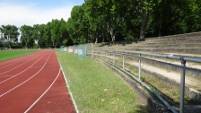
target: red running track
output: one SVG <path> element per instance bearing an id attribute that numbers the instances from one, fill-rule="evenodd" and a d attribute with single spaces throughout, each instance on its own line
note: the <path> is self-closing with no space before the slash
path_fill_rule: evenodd
<path id="1" fill-rule="evenodd" d="M 0 113 L 57 113 L 75 113 L 75 109 L 71 100 L 62 74 L 62 70 L 60 68 L 55 52 L 51 50 L 46 50 L 37 53 L 17 58 L 1 62 L 0 63 Z"/>

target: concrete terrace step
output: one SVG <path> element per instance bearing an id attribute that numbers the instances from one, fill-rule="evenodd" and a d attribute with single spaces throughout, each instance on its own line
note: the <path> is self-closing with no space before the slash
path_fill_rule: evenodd
<path id="1" fill-rule="evenodd" d="M 180 41 L 185 40 L 200 40 L 201 38 L 201 36 L 198 36 L 194 37 L 163 37 L 157 38 L 159 37 L 155 38 L 146 38 L 145 41 L 166 41 L 175 40 L 173 41 L 178 40 Z"/>
<path id="2" fill-rule="evenodd" d="M 201 48 L 197 47 L 193 47 L 195 48 L 130 48 L 126 50 L 139 51 L 149 52 L 162 53 L 181 53 L 196 54 L 201 54 Z"/>
<path id="3" fill-rule="evenodd" d="M 146 41 L 154 39 L 155 40 L 166 40 L 179 39 L 183 39 L 196 38 L 200 38 L 201 36 L 201 32 L 192 32 L 194 33 L 190 33 L 182 34 L 174 35 L 159 37 L 153 37 L 145 39 L 148 40 Z"/>
<path id="4" fill-rule="evenodd" d="M 134 47 L 140 48 L 144 47 L 151 48 L 168 48 L 166 47 L 171 48 L 176 48 L 174 47 L 181 48 L 196 47 L 201 47 L 201 43 L 199 44 L 191 43 L 193 44 L 177 44 L 179 45 L 171 44 L 166 44 L 160 43 L 158 44 L 154 44 L 156 45 L 150 44 L 151 45 L 146 44 L 142 45 L 133 45 L 127 46 L 124 48 L 132 47 L 136 48 Z"/>
<path id="5" fill-rule="evenodd" d="M 105 46 L 102 48 L 109 47 L 111 48 L 114 47 L 129 48 L 130 47 L 164 47 L 168 46 L 179 47 L 187 47 L 185 46 L 190 47 L 200 47 L 201 45 L 201 41 L 200 44 L 197 40 L 196 42 L 184 42 L 176 43 L 178 42 L 170 43 L 160 43 L 148 42 L 144 43 L 130 44 L 125 46 L 117 45 L 109 46 Z"/>
<path id="6" fill-rule="evenodd" d="M 159 43 L 168 44 L 185 44 L 192 43 L 197 44 L 201 43 L 201 39 L 197 40 L 183 40 L 181 41 L 177 40 L 173 41 L 175 40 L 163 41 L 143 41 L 139 43 L 136 44 L 161 44 Z M 134 44 L 133 43 L 133 45 L 134 45 Z"/>
<path id="7" fill-rule="evenodd" d="M 174 53 L 183 54 L 181 53 L 190 54 L 197 54 L 197 55 L 201 54 L 201 47 L 179 47 L 175 46 L 171 47 L 163 47 L 165 46 L 157 47 L 150 47 L 145 45 L 143 48 L 143 46 L 141 47 L 134 46 L 124 47 L 120 46 L 122 47 L 116 46 L 108 47 L 104 47 L 101 49 L 108 49 L 119 50 L 123 50 L 138 51 L 150 52 L 159 53 Z"/>
<path id="8" fill-rule="evenodd" d="M 191 48 L 201 47 L 201 43 L 199 44 L 177 44 L 179 45 L 171 44 L 165 44 L 160 43 L 160 44 L 151 45 L 153 44 L 147 44 L 141 45 L 143 44 L 137 45 L 132 45 L 121 47 L 122 48 L 154 48 L 152 49 L 157 48 L 189 48 L 193 47 Z M 116 47 L 118 47 L 117 45 Z"/>

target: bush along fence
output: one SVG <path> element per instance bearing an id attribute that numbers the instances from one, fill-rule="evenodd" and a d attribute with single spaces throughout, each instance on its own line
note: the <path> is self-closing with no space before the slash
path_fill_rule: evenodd
<path id="1" fill-rule="evenodd" d="M 106 63 L 115 67 L 124 72 L 128 75 L 133 79 L 139 83 L 144 87 L 153 95 L 165 105 L 168 109 L 174 113 L 177 113 L 178 110 L 180 113 L 184 113 L 185 90 L 185 82 L 186 70 L 194 71 L 198 71 L 200 74 L 201 70 L 199 69 L 193 68 L 186 66 L 186 62 L 192 62 L 199 63 L 201 62 L 201 58 L 199 57 L 192 57 L 182 56 L 170 54 L 158 54 L 146 52 L 134 51 L 121 51 L 115 50 L 97 49 L 88 49 L 87 54 L 88 56 L 92 57 L 92 58 Z M 143 75 L 141 74 L 142 68 L 141 70 L 142 61 L 145 59 L 153 60 L 154 57 L 159 58 L 163 58 L 176 60 L 180 62 L 180 65 L 177 65 L 168 63 L 168 65 L 173 65 L 180 69 L 180 93 L 180 98 L 179 102 L 180 104 L 179 109 L 175 110 L 175 109 L 176 108 L 171 105 L 161 95 L 160 91 L 155 90 L 154 88 L 141 77 Z M 131 73 L 131 70 L 129 70 L 129 64 L 133 63 L 131 61 L 135 59 L 137 59 L 138 66 L 136 67 L 138 68 L 137 71 L 135 67 L 134 72 L 135 73 Z M 201 93 L 196 91 L 194 92 L 190 92 L 197 96 L 191 97 L 190 98 L 190 99 L 199 100 L 201 96 L 200 94 Z M 162 63 L 164 62 L 159 62 Z"/>

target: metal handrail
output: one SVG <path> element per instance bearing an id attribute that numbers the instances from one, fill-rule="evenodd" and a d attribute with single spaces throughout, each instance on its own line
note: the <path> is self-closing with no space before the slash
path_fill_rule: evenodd
<path id="1" fill-rule="evenodd" d="M 199 57 L 192 57 L 179 55 L 169 54 L 161 54 L 146 52 L 136 51 L 132 51 L 120 50 L 116 50 L 116 52 L 119 52 L 132 53 L 144 55 L 154 56 L 157 57 L 168 58 L 173 59 L 182 60 L 182 59 L 186 61 L 196 62 L 200 62 L 201 64 L 201 58 Z"/>
<path id="2" fill-rule="evenodd" d="M 122 53 L 122 56 L 123 61 L 122 67 L 124 71 L 124 57 L 125 53 L 130 53 L 139 55 L 138 56 L 139 62 L 138 77 L 139 75 L 138 81 L 142 81 L 140 80 L 141 72 L 141 59 L 143 55 L 156 57 L 165 58 L 180 60 L 181 61 L 181 65 L 174 65 L 176 66 L 180 68 L 181 68 L 181 77 L 180 94 L 180 113 L 183 113 L 184 111 L 184 100 L 185 84 L 185 70 L 195 70 L 195 69 L 188 67 L 186 67 L 186 61 L 195 62 L 201 62 L 201 57 L 192 57 L 179 55 L 169 54 L 162 54 L 146 52 L 138 51 L 132 51 L 120 50 L 116 50 L 100 49 L 96 49 L 96 50 L 101 51 L 105 51 L 107 56 L 109 52 L 113 54 L 113 65 L 115 65 L 115 56 L 116 54 L 121 55 Z M 152 91 L 170 110 L 175 113 L 177 113 L 164 99 L 154 92 Z M 140 83 L 143 84 L 144 86 L 148 86 L 144 83 Z M 94 51 L 90 54 L 94 54 L 95 50 L 93 50 Z M 150 89 L 149 87 L 146 88 Z"/>

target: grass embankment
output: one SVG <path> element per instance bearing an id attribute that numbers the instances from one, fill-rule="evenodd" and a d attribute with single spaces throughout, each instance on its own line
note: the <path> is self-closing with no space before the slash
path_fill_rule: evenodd
<path id="1" fill-rule="evenodd" d="M 101 64 L 92 60 L 89 58 L 82 58 L 75 55 L 57 51 L 57 55 L 60 63 L 61 63 L 64 73 L 65 73 L 68 80 L 69 86 L 79 110 L 82 113 L 145 113 L 147 112 L 146 107 L 142 105 L 140 101 L 139 96 L 130 88 L 126 82 L 122 80 L 119 76 L 116 75 L 110 70 Z"/>
<path id="2" fill-rule="evenodd" d="M 34 53 L 40 51 L 38 50 L 2 50 L 4 51 L 0 51 L 0 61 L 7 60 L 7 59 L 16 58 L 17 57 L 26 55 Z"/>

